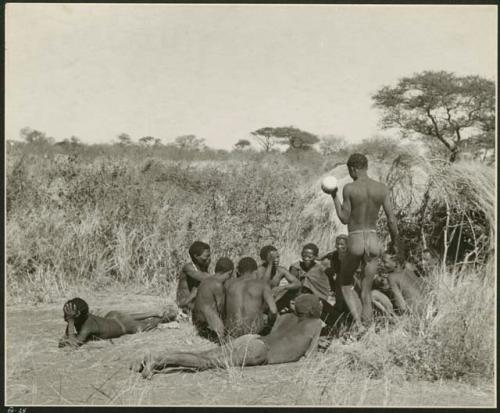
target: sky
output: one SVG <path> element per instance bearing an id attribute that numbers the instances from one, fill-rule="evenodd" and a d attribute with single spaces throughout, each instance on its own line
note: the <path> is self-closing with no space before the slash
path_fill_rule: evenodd
<path id="1" fill-rule="evenodd" d="M 6 5 L 6 68 L 5 131 L 7 139 L 19 139 L 19 129 L 29 126 L 59 140 L 76 135 L 85 143 L 113 142 L 120 133 L 128 133 L 135 141 L 144 136 L 160 137 L 165 144 L 183 134 L 195 134 L 213 147 L 229 149 L 240 139 L 252 139 L 249 132 L 265 126 L 294 126 L 321 136 L 331 134 L 341 135 L 354 142 L 382 133 L 377 125 L 381 115 L 372 106 L 371 96 L 384 85 L 394 85 L 398 79 L 425 70 L 446 70 L 460 75 L 477 74 L 496 81 L 497 65 L 497 7 L 488 6 L 277 5 L 39 4 L 10 4 Z"/>

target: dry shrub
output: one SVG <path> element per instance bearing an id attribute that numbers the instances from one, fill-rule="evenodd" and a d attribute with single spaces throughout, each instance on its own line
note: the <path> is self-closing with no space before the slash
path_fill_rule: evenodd
<path id="1" fill-rule="evenodd" d="M 356 404 L 360 396 L 354 390 L 347 393 L 338 392 L 338 386 L 347 391 L 346 380 L 349 385 L 356 384 L 360 393 L 359 381 L 366 378 L 394 382 L 418 379 L 430 380 L 455 379 L 474 381 L 479 378 L 491 380 L 494 374 L 495 352 L 495 280 L 492 262 L 485 270 L 487 276 L 481 276 L 475 270 L 464 271 L 457 274 L 441 269 L 435 271 L 427 280 L 429 291 L 425 298 L 425 311 L 421 314 L 404 315 L 391 322 L 382 323 L 371 329 L 358 341 L 334 340 L 324 355 L 311 362 L 309 366 L 309 373 L 303 372 L 295 379 L 307 386 L 308 391 L 313 391 L 317 400 L 339 397 L 349 397 L 345 404 Z"/>

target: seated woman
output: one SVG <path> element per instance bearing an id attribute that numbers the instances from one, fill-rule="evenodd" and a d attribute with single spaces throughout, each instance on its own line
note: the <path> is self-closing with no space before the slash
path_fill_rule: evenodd
<path id="1" fill-rule="evenodd" d="M 245 335 L 214 349 L 198 352 L 167 352 L 153 356 L 143 357 L 133 362 L 130 367 L 133 371 L 142 372 L 142 377 L 149 378 L 156 372 L 169 367 L 185 367 L 200 370 L 219 367 L 224 368 L 232 366 L 250 366 L 293 362 L 314 352 L 317 348 L 320 334 L 323 324 L 319 318 L 321 313 L 321 303 L 315 295 L 305 294 L 298 297 L 295 302 L 295 314 L 287 314 L 279 316 L 269 335 L 263 336 L 252 334 Z"/>
<path id="2" fill-rule="evenodd" d="M 110 311 L 103 318 L 89 313 L 89 305 L 82 299 L 77 297 L 66 302 L 63 307 L 64 319 L 67 323 L 65 334 L 59 342 L 59 347 L 71 346 L 76 348 L 91 339 L 107 339 L 116 338 L 126 334 L 133 334 L 138 332 L 151 330 L 159 324 L 173 321 L 177 318 L 178 309 L 176 305 L 168 306 L 163 312 L 148 312 L 129 314 L 116 311 Z"/>

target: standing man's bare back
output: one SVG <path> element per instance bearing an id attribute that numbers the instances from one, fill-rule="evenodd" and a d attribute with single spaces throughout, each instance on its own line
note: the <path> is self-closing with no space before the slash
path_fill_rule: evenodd
<path id="1" fill-rule="evenodd" d="M 343 295 L 356 324 L 361 328 L 361 321 L 371 323 L 373 315 L 371 292 L 374 277 L 377 270 L 377 259 L 381 254 L 382 248 L 376 232 L 376 224 L 381 206 L 387 217 L 389 230 L 393 244 L 400 254 L 402 252 L 398 245 L 399 239 L 397 225 L 389 197 L 389 189 L 383 184 L 368 177 L 367 173 L 368 163 L 367 158 L 361 154 L 354 154 L 349 157 L 347 164 L 350 176 L 355 181 L 344 186 L 343 191 L 343 205 L 337 197 L 337 188 L 331 192 L 337 214 L 341 222 L 348 225 L 349 230 L 347 252 L 341 266 L 340 282 Z M 356 301 L 355 293 L 352 288 L 354 284 L 354 274 L 360 263 L 363 267 L 361 285 L 361 292 L 362 310 L 360 316 Z"/>
<path id="2" fill-rule="evenodd" d="M 237 266 L 238 278 L 226 281 L 226 310 L 225 325 L 227 334 L 233 337 L 238 337 L 245 334 L 260 334 L 266 325 L 265 312 L 268 308 L 271 315 L 276 316 L 277 310 L 270 286 L 266 281 L 257 278 L 257 263 L 251 257 L 246 257 L 241 259 Z"/>

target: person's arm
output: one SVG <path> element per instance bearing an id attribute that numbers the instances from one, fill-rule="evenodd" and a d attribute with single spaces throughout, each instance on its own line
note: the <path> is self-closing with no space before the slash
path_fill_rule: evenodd
<path id="1" fill-rule="evenodd" d="M 341 204 L 337 196 L 338 190 L 335 190 L 331 195 L 333 200 L 337 215 L 342 223 L 343 224 L 348 225 L 350 220 L 351 206 L 349 194 L 350 189 L 349 184 L 343 187 L 343 204 Z"/>
<path id="2" fill-rule="evenodd" d="M 189 295 L 184 299 L 179 302 L 179 306 L 182 307 L 184 307 L 188 305 L 192 302 L 193 302 L 196 297 L 198 289 L 197 287 L 193 287 Z"/>
<path id="3" fill-rule="evenodd" d="M 269 309 L 270 313 L 274 316 L 276 316 L 277 312 L 277 307 L 273 297 L 272 291 L 269 285 L 267 284 L 266 284 L 263 290 L 263 297 Z"/>
<path id="4" fill-rule="evenodd" d="M 389 283 L 392 293 L 393 293 L 396 304 L 400 310 L 405 312 L 409 309 L 408 308 L 407 304 L 403 296 L 396 277 L 400 276 L 397 274 L 393 273 L 388 276 L 388 279 Z"/>
<path id="5" fill-rule="evenodd" d="M 315 330 L 312 337 L 309 347 L 304 355 L 305 358 L 309 357 L 317 350 L 320 337 L 321 331 L 323 327 L 323 323 L 322 321 L 318 319 L 316 324 L 315 325 Z"/>
<path id="6" fill-rule="evenodd" d="M 84 324 L 77 335 L 74 326 L 74 319 L 69 319 L 68 322 L 68 335 L 59 341 L 59 347 L 64 347 L 68 346 L 71 347 L 76 348 L 80 346 L 87 341 L 92 334 L 96 334 L 91 330 L 88 325 L 88 319 Z"/>
<path id="7" fill-rule="evenodd" d="M 298 268 L 296 268 L 292 265 L 291 267 L 290 265 L 289 271 L 294 277 L 300 281 L 300 274 Z"/>
<path id="8" fill-rule="evenodd" d="M 383 204 L 383 208 L 387 218 L 387 223 L 392 243 L 396 251 L 395 251 L 399 262 L 402 263 L 404 258 L 402 257 L 404 253 L 402 246 L 400 244 L 399 234 L 397 225 L 397 221 L 393 210 L 392 203 L 390 200 L 389 191 L 387 191 L 384 200 Z"/>
<path id="9" fill-rule="evenodd" d="M 278 267 L 277 270 L 280 279 L 284 277 L 288 282 L 288 285 L 282 287 L 285 289 L 288 290 L 300 289 L 301 285 L 300 281 L 292 274 L 283 267 Z"/>
<path id="10" fill-rule="evenodd" d="M 223 283 L 224 282 L 232 277 L 233 273 L 233 271 L 231 270 L 226 272 L 217 274 L 214 275 L 214 278 Z"/>
<path id="11" fill-rule="evenodd" d="M 197 270 L 193 263 L 191 263 L 184 265 L 183 270 L 187 276 L 191 278 L 201 282 L 204 279 L 210 276 L 210 274 L 209 273 Z"/>

